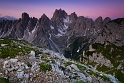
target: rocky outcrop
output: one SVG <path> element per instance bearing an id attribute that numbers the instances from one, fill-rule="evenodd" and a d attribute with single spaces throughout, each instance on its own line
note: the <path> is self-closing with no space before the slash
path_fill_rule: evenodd
<path id="1" fill-rule="evenodd" d="M 56 9 L 53 15 L 52 19 L 55 20 L 61 20 L 62 22 L 63 18 L 66 18 L 67 14 L 64 10 L 60 9 L 58 9 L 60 10 Z"/>
<path id="2" fill-rule="evenodd" d="M 106 23 L 103 27 L 103 28 L 98 36 L 96 40 L 97 43 L 102 43 L 102 44 L 106 41 L 108 41 L 118 46 L 123 46 L 124 45 L 123 41 L 124 43 L 123 36 L 123 32 L 122 31 L 124 30 L 123 25 L 124 25 L 123 22 L 124 19 L 122 18 L 123 19 L 119 18 L 115 20 L 110 21 L 110 19 L 108 18 L 106 19 L 105 20 L 104 23 Z M 108 21 L 108 23 L 105 22 L 106 21 Z"/>
<path id="3" fill-rule="evenodd" d="M 69 19 L 72 23 L 77 20 L 78 17 L 74 11 L 73 14 L 72 12 L 70 16 L 69 14 Z"/>

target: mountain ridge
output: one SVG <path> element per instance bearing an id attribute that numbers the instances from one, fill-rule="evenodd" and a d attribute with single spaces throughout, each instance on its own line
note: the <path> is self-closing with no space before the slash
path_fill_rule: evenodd
<path id="1" fill-rule="evenodd" d="M 4 17 L 0 17 L 0 22 L 4 20 L 12 20 L 15 21 L 13 20 L 18 20 L 18 19 L 12 16 L 2 16 Z"/>
<path id="2" fill-rule="evenodd" d="M 35 45 L 39 45 L 41 44 L 37 42 L 42 39 L 43 39 L 44 42 L 40 42 L 45 44 L 44 47 L 49 48 L 51 47 L 49 41 L 49 37 L 51 37 L 51 39 L 56 45 L 56 47 L 61 48 L 56 50 L 56 51 L 58 50 L 62 51 L 62 50 L 64 45 L 65 47 L 71 42 L 68 42 L 69 37 L 73 36 L 86 36 L 90 38 L 96 40 L 93 42 L 100 43 L 98 42 L 102 43 L 107 40 L 112 43 L 116 42 L 115 44 L 120 46 L 124 45 L 124 43 L 117 43 L 119 42 L 115 40 L 118 39 L 119 38 L 123 40 L 122 42 L 124 41 L 122 36 L 121 35 L 124 33 L 122 32 L 121 32 L 122 34 L 118 34 L 123 30 L 120 30 L 124 28 L 122 28 L 117 31 L 119 32 L 115 32 L 112 36 L 115 36 L 116 33 L 118 36 L 118 38 L 116 37 L 112 39 L 110 39 L 111 35 L 106 35 L 106 37 L 103 37 L 103 34 L 107 32 L 112 33 L 111 31 L 105 31 L 109 28 L 110 30 L 112 26 L 115 27 L 115 31 L 118 26 L 119 28 L 119 25 L 115 23 L 118 21 L 111 20 L 109 17 L 107 17 L 103 20 L 101 16 L 100 16 L 94 21 L 93 22 L 92 18 L 87 18 L 83 16 L 80 16 L 78 17 L 75 12 L 68 15 L 64 10 L 60 9 L 56 9 L 54 13 L 52 18 L 50 19 L 44 14 L 38 19 L 34 17 L 29 17 L 29 16 L 26 12 L 22 13 L 22 18 L 16 21 L 10 22 L 6 20 L 7 21 L 0 22 L 0 38 L 9 37 L 9 38 L 24 39 L 35 44 Z M 58 43 L 59 42 L 62 43 L 61 41 L 60 38 L 65 41 L 62 44 L 63 46 L 59 46 L 60 44 L 57 44 L 57 42 L 53 40 L 56 39 L 58 39 Z M 123 18 L 120 22 L 120 25 L 123 25 Z M 39 33 L 40 35 L 41 33 L 41 38 L 39 38 Z M 122 37 L 119 37 L 120 35 Z M 29 33 L 24 33 L 27 32 Z M 103 39 L 100 38 L 102 37 Z M 38 34 L 36 34 L 37 32 Z M 8 28 L 9 27 L 11 28 Z M 38 31 L 35 31 L 36 30 Z M 11 33 L 12 32 L 14 33 Z M 68 40 L 65 40 L 66 39 Z M 55 45 L 54 46 L 55 48 Z M 54 51 L 54 48 L 53 49 Z"/>

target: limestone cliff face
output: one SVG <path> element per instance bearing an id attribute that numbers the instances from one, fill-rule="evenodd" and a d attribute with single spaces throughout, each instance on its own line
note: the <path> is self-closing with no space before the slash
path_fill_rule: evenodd
<path id="1" fill-rule="evenodd" d="M 107 24 L 105 21 L 105 23 L 102 30 L 101 31 L 96 40 L 97 43 L 102 43 L 102 44 L 106 41 L 108 41 L 115 44 L 115 45 L 119 46 L 123 46 L 124 44 L 124 38 L 123 34 L 124 36 L 123 30 L 124 32 L 124 18 L 119 18 L 108 22 Z M 106 19 L 105 19 L 106 21 L 108 20 Z"/>

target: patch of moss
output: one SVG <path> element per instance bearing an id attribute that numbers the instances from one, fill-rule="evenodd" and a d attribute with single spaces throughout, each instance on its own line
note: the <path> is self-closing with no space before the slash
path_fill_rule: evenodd
<path id="1" fill-rule="evenodd" d="M 120 71 L 122 70 L 117 70 L 117 66 L 118 68 L 119 64 L 123 64 L 122 65 L 124 64 L 118 61 L 124 60 L 124 55 L 123 57 L 124 53 L 124 47 L 122 46 L 123 47 L 117 46 L 108 42 L 110 44 L 106 45 L 102 44 L 95 43 L 97 44 L 93 44 L 93 48 L 95 48 L 97 53 L 102 53 L 103 56 L 109 60 L 110 60 L 110 61 L 113 66 L 112 68 L 107 67 L 103 65 L 103 66 L 98 65 L 97 68 L 97 70 L 105 72 L 109 74 L 110 74 L 114 75 L 115 73 L 115 76 L 119 81 L 123 83 L 124 81 L 123 82 L 124 74 Z M 117 21 L 119 20 L 114 20 Z"/>
<path id="2" fill-rule="evenodd" d="M 76 78 L 81 77 L 77 75 L 72 78 L 74 79 L 78 79 Z"/>
<path id="3" fill-rule="evenodd" d="M 49 54 L 51 53 L 47 52 L 44 54 L 51 55 Z"/>
<path id="4" fill-rule="evenodd" d="M 76 64 L 76 65 L 80 71 L 86 70 L 86 67 L 82 66 L 78 64 Z"/>
<path id="5" fill-rule="evenodd" d="M 0 76 L 0 83 L 10 83 L 9 80 L 8 80 L 4 78 L 1 78 Z"/>
<path id="6" fill-rule="evenodd" d="M 98 77 L 99 75 L 100 74 L 93 72 L 95 71 L 89 70 L 86 72 L 90 74 L 91 75 L 95 75 L 93 76 Z"/>
<path id="7" fill-rule="evenodd" d="M 111 83 L 111 80 L 106 76 L 102 74 L 101 76 L 100 73 L 92 71 L 93 70 L 89 70 L 87 71 L 90 75 L 94 75 L 96 77 L 101 77 L 103 80 Z"/>
<path id="8" fill-rule="evenodd" d="M 104 65 L 100 66 L 102 65 L 98 65 L 96 69 L 100 71 L 103 71 L 104 72 L 109 70 L 112 69 Z"/>
<path id="9" fill-rule="evenodd" d="M 39 50 L 35 50 L 35 54 L 38 55 L 38 54 L 42 54 L 42 51 Z"/>
<path id="10" fill-rule="evenodd" d="M 28 67 L 32 67 L 32 64 L 28 62 L 27 65 Z"/>
<path id="11" fill-rule="evenodd" d="M 124 74 L 120 71 L 122 70 L 117 70 L 119 71 L 115 71 L 115 76 L 120 82 L 124 83 Z"/>
<path id="12" fill-rule="evenodd" d="M 47 58 L 47 56 L 41 56 L 41 59 Z"/>
<path id="13" fill-rule="evenodd" d="M 55 60 L 51 60 L 53 64 L 54 62 L 55 64 Z"/>
<path id="14" fill-rule="evenodd" d="M 64 62 L 65 66 L 68 66 L 74 63 L 71 62 L 66 62 L 65 64 Z"/>
<path id="15" fill-rule="evenodd" d="M 81 80 L 79 81 L 74 82 L 77 83 L 86 83 L 88 82 L 84 82 Z"/>
<path id="16" fill-rule="evenodd" d="M 46 72 L 47 71 L 51 71 L 52 70 L 52 66 L 46 63 L 42 63 L 38 65 L 40 65 L 40 71 Z"/>
<path id="17" fill-rule="evenodd" d="M 113 83 L 111 81 L 107 76 L 103 75 L 101 76 L 100 76 L 103 80 L 108 82 Z"/>
<path id="18" fill-rule="evenodd" d="M 4 38 L 6 39 L 0 39 L 0 47 L 1 47 L 0 50 L 1 54 L 0 52 L 0 58 L 4 58 L 8 57 L 8 56 L 12 58 L 16 56 L 17 55 L 22 55 L 20 56 L 27 54 L 28 54 L 32 51 L 30 50 L 35 50 L 35 49 L 31 47 L 30 43 L 25 42 L 27 41 L 20 40 L 10 39 Z M 5 46 L 1 46 L 1 45 L 2 44 L 7 44 Z"/>

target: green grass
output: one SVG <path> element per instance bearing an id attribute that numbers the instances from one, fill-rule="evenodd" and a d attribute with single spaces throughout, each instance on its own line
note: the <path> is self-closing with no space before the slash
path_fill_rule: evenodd
<path id="1" fill-rule="evenodd" d="M 74 63 L 70 62 L 65 62 L 65 64 L 64 62 L 65 66 L 68 66 Z"/>
<path id="2" fill-rule="evenodd" d="M 46 56 L 41 56 L 41 59 L 46 59 L 48 57 Z"/>
<path id="3" fill-rule="evenodd" d="M 124 74 L 120 71 L 122 70 L 117 70 L 119 71 L 115 71 L 115 76 L 120 82 L 124 83 Z"/>
<path id="4" fill-rule="evenodd" d="M 97 70 L 105 72 L 109 74 L 110 74 L 114 75 L 115 73 L 115 77 L 121 82 L 124 83 L 123 78 L 124 78 L 124 74 L 120 71 L 122 70 L 117 70 L 117 68 L 119 65 L 120 64 L 124 65 L 124 64 L 118 61 L 124 60 L 124 47 L 117 46 L 108 42 L 110 44 L 105 46 L 105 44 L 103 44 L 97 43 L 93 44 L 93 48 L 97 50 L 94 51 L 99 54 L 100 53 L 102 53 L 103 56 L 109 60 L 110 60 L 110 61 L 113 66 L 114 67 L 110 68 L 104 65 L 100 66 L 100 63 L 97 67 Z M 107 80 L 107 79 L 103 77 L 103 78 Z M 114 20 L 117 21 L 119 20 Z M 113 49 L 112 51 L 110 50 Z M 123 67 L 124 69 L 124 66 L 122 66 Z M 121 57 L 118 57 L 119 56 Z"/>
<path id="5" fill-rule="evenodd" d="M 29 54 L 33 49 L 36 53 L 37 54 L 41 53 L 40 54 L 43 52 L 36 49 L 32 48 L 32 45 L 26 41 L 22 40 L 18 40 L 5 38 L 6 39 L 0 39 L 0 58 L 4 58 L 9 57 L 13 58 L 14 57 L 17 55 L 21 55 L 20 56 Z M 6 46 L 2 46 L 1 48 L 1 44 L 8 44 Z M 19 48 L 20 47 L 22 48 Z"/>
<path id="6" fill-rule="evenodd" d="M 76 64 L 76 65 L 80 71 L 86 70 L 86 67 L 82 66 L 78 64 Z"/>
<path id="7" fill-rule="evenodd" d="M 42 51 L 39 50 L 35 50 L 35 54 L 38 55 L 38 54 L 42 54 Z"/>
<path id="8" fill-rule="evenodd" d="M 51 53 L 47 52 L 44 54 L 51 55 L 49 54 Z"/>
<path id="9" fill-rule="evenodd" d="M 91 70 L 88 70 L 87 73 L 91 74 L 89 75 L 94 75 L 96 77 L 100 76 L 99 75 L 99 74 Z"/>
<path id="10" fill-rule="evenodd" d="M 74 82 L 75 83 L 86 83 L 88 82 L 84 82 L 82 80 Z"/>
<path id="11" fill-rule="evenodd" d="M 28 67 L 32 67 L 32 64 L 28 62 L 27 65 Z"/>
<path id="12" fill-rule="evenodd" d="M 111 81 L 107 76 L 103 75 L 99 77 L 101 77 L 104 81 L 107 81 L 113 83 Z"/>
<path id="13" fill-rule="evenodd" d="M 1 78 L 0 76 L 0 83 L 10 83 L 9 80 L 8 80 L 4 78 Z"/>
<path id="14" fill-rule="evenodd" d="M 87 71 L 90 75 L 94 75 L 96 77 L 101 77 L 103 80 L 111 83 L 111 80 L 106 76 L 102 74 L 101 76 L 100 73 L 92 71 L 93 70 L 89 70 Z"/>
<path id="15" fill-rule="evenodd" d="M 96 69 L 100 71 L 102 70 L 104 72 L 109 70 L 112 69 L 104 65 L 100 66 L 99 64 Z"/>
<path id="16" fill-rule="evenodd" d="M 51 71 L 52 70 L 52 66 L 46 63 L 42 63 L 38 65 L 40 65 L 40 71 L 46 72 L 47 71 Z"/>
<path id="17" fill-rule="evenodd" d="M 51 62 L 54 63 L 55 63 L 55 60 L 52 59 Z"/>

